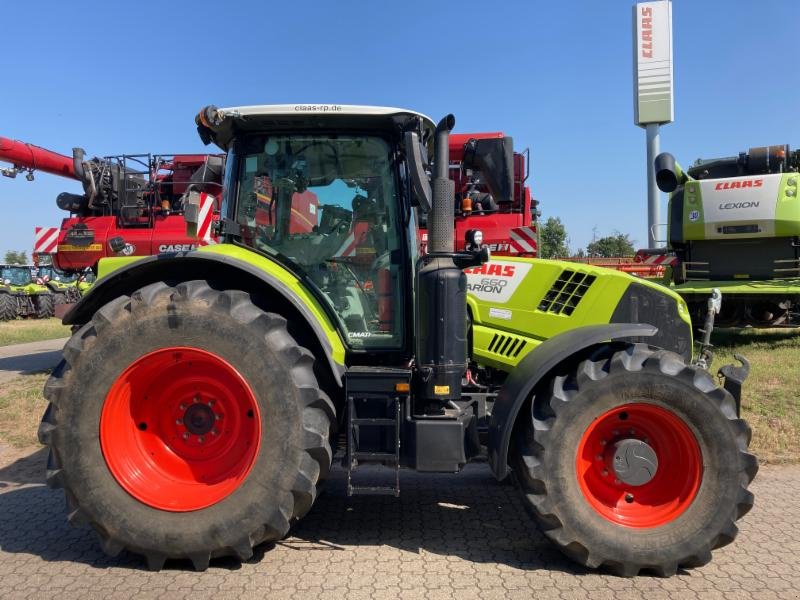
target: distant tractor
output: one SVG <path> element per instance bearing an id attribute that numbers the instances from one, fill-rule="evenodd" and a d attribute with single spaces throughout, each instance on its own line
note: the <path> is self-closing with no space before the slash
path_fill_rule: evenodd
<path id="1" fill-rule="evenodd" d="M 0 320 L 9 320 L 18 317 L 47 318 L 54 316 L 54 297 L 50 290 L 42 284 L 33 280 L 31 266 L 23 265 L 0 265 Z"/>
<path id="2" fill-rule="evenodd" d="M 394 108 L 307 104 L 203 109 L 196 120 L 201 139 L 227 151 L 220 243 L 167 256 L 102 258 L 97 282 L 63 320 L 76 329 L 43 392 L 50 402 L 40 426 L 40 440 L 50 448 L 46 481 L 65 490 L 69 522 L 93 526 L 105 551 L 114 555 L 125 549 L 144 555 L 150 568 L 160 569 L 167 559 L 189 559 L 201 571 L 217 556 L 250 557 L 256 544 L 279 540 L 310 510 L 341 440 L 349 494 L 400 494 L 400 467 L 426 472 L 457 473 L 471 459 L 488 454 L 490 468 L 498 480 L 513 476 L 531 513 L 553 543 L 576 562 L 631 577 L 644 569 L 666 576 L 710 561 L 712 550 L 734 540 L 736 522 L 754 503 L 748 488 L 758 464 L 747 449 L 751 430 L 737 413 L 741 381 L 731 369 L 721 388 L 713 375 L 692 364 L 691 324 L 685 303 L 673 292 L 622 273 L 579 264 L 511 257 L 491 259 L 487 249 L 477 246 L 454 252 L 454 184 L 449 178 L 448 138 L 455 121 L 451 114 L 436 124 L 420 113 Z M 392 485 L 378 485 L 358 468 L 371 463 L 385 466 Z M 427 216 L 428 253 L 419 254 L 417 212 Z M 197 230 L 197 204 L 184 207 L 188 229 Z"/>
<path id="3" fill-rule="evenodd" d="M 656 160 L 657 181 L 661 190 L 670 193 L 668 235 L 667 255 L 659 256 L 649 251 L 653 260 L 664 259 L 670 263 L 669 277 L 674 288 L 688 303 L 693 319 L 702 320 L 708 295 L 713 288 L 720 288 L 725 298 L 717 323 L 721 326 L 773 327 L 800 324 L 797 319 L 800 309 L 800 150 L 791 151 L 787 144 L 752 148 L 733 157 L 698 160 L 684 172 L 671 154 L 661 154 Z"/>
<path id="4" fill-rule="evenodd" d="M 44 286 L 52 292 L 55 305 L 70 304 L 77 302 L 80 298 L 82 294 L 78 286 L 80 275 L 77 273 L 66 273 L 51 265 L 40 264 L 35 270 L 36 284 Z"/>

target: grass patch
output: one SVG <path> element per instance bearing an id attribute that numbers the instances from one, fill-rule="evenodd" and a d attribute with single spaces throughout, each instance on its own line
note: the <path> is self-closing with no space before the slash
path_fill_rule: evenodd
<path id="1" fill-rule="evenodd" d="M 0 387 L 0 441 L 21 448 L 28 447 L 38 444 L 37 433 L 39 422 L 47 404 L 42 394 L 43 386 L 50 373 L 38 373 L 16 377 Z"/>
<path id="2" fill-rule="evenodd" d="M 751 366 L 750 375 L 743 386 L 742 414 L 753 429 L 751 448 L 762 461 L 777 462 L 800 461 L 800 370 L 796 362 L 800 357 L 800 331 L 789 329 L 775 329 L 767 330 L 743 329 L 739 330 L 715 330 L 712 340 L 716 347 L 715 352 L 714 370 L 720 366 L 734 361 L 733 355 L 737 353 L 747 358 Z"/>
<path id="3" fill-rule="evenodd" d="M 753 429 L 752 450 L 762 462 L 800 462 L 800 370 L 795 362 L 800 356 L 800 333 L 792 330 L 717 330 L 714 335 L 715 353 L 713 372 L 722 365 L 733 361 L 733 354 L 737 353 L 745 356 L 751 362 L 751 373 L 744 386 L 742 403 L 743 415 Z M 41 393 L 48 374 L 32 374 L 18 377 L 0 387 L 0 441 L 19 447 L 37 444 L 36 432 L 40 418 L 47 404 Z M 29 327 L 38 323 L 51 332 L 53 338 L 67 336 L 69 330 L 54 319 L 50 319 L 51 323 L 38 321 L 17 322 Z M 31 341 L 27 338 L 18 341 Z"/>
<path id="4" fill-rule="evenodd" d="M 53 318 L 46 319 L 31 319 L 0 322 L 0 346 L 43 340 L 56 339 L 70 336 L 70 326 L 63 325 L 59 319 Z"/>

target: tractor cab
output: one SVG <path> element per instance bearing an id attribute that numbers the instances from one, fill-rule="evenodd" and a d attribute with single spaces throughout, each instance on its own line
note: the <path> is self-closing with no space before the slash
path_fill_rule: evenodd
<path id="1" fill-rule="evenodd" d="M 31 268 L 23 265 L 3 265 L 0 269 L 0 281 L 6 285 L 18 288 L 21 288 L 30 284 L 32 280 Z"/>
<path id="2" fill-rule="evenodd" d="M 409 350 L 412 319 L 411 278 L 416 257 L 415 234 L 414 214 L 411 208 L 409 173 L 402 158 L 403 133 L 410 130 L 429 140 L 434 125 L 428 117 L 401 109 L 336 106 L 336 115 L 325 114 L 329 127 L 320 127 L 320 118 L 285 106 L 226 108 L 227 117 L 216 131 L 207 130 L 217 144 L 228 151 L 229 186 L 226 191 L 223 229 L 229 240 L 272 258 L 304 278 L 337 324 L 351 350 L 377 352 Z"/>

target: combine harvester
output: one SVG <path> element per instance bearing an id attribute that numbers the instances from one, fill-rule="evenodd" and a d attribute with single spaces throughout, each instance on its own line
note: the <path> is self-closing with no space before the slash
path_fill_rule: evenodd
<path id="1" fill-rule="evenodd" d="M 538 202 L 532 198 L 530 188 L 525 184 L 529 176 L 530 151 L 516 152 L 513 148 L 513 139 L 501 132 L 458 133 L 450 136 L 449 147 L 450 158 L 449 177 L 454 183 L 454 196 L 453 200 L 456 249 L 460 251 L 470 247 L 487 247 L 493 255 L 522 256 L 532 258 L 538 256 L 539 237 L 537 228 Z M 426 214 L 420 213 L 421 252 L 425 252 L 427 245 Z"/>
<path id="2" fill-rule="evenodd" d="M 693 320 L 701 323 L 706 311 L 706 299 L 715 287 L 720 289 L 725 300 L 716 321 L 717 326 L 749 326 L 760 327 L 797 326 L 800 298 L 800 150 L 791 151 L 788 145 L 754 147 L 734 157 L 698 160 L 685 172 L 669 153 L 658 155 L 655 163 L 657 182 L 660 189 L 669 194 L 668 248 L 642 251 L 650 261 L 662 260 L 671 264 L 667 275 L 674 290 L 687 301 Z"/>
<path id="3" fill-rule="evenodd" d="M 64 319 L 76 329 L 43 392 L 50 402 L 38 434 L 49 449 L 47 484 L 65 489 L 70 523 L 94 527 L 104 550 L 113 555 L 125 549 L 144 555 L 150 568 L 160 569 L 168 559 L 187 559 L 199 570 L 217 556 L 252 557 L 254 545 L 281 539 L 312 507 L 342 439 L 348 495 L 400 494 L 400 466 L 424 472 L 455 473 L 471 460 L 485 455 L 498 480 L 513 475 L 524 503 L 556 546 L 578 563 L 632 577 L 644 569 L 664 576 L 711 561 L 711 551 L 734 540 L 737 520 L 750 509 L 754 498 L 747 488 L 758 468 L 748 451 L 749 427 L 737 414 L 741 380 L 731 374 L 720 388 L 712 375 L 691 362 L 692 335 L 685 303 L 673 291 L 622 273 L 571 263 L 506 256 L 491 260 L 487 248 L 454 249 L 454 182 L 450 179 L 449 134 L 455 123 L 451 114 L 436 124 L 422 114 L 403 109 L 333 105 L 285 105 L 202 109 L 196 120 L 201 139 L 228 152 L 224 223 L 218 243 L 172 256 L 101 258 L 98 281 Z M 379 487 L 359 469 L 369 463 L 383 466 L 392 484 Z M 417 212 L 427 215 L 428 253 L 418 254 Z M 303 231 L 293 214 L 320 212 L 318 226 Z M 198 228 L 197 210 L 184 213 L 190 231 Z M 351 237 L 358 240 L 353 254 L 341 252 Z M 484 176 L 502 176 L 487 164 Z M 312 212 L 308 192 L 320 200 Z"/>
<path id="4" fill-rule="evenodd" d="M 32 181 L 36 170 L 80 181 L 84 194 L 62 193 L 55 199 L 59 208 L 69 213 L 58 228 L 36 228 L 34 255 L 52 254 L 52 265 L 66 273 L 82 272 L 88 268 L 95 269 L 99 258 L 114 256 L 144 256 L 167 252 L 190 250 L 213 241 L 216 218 L 214 214 L 220 194 L 224 157 L 220 155 L 192 154 L 160 155 L 149 154 L 113 156 L 86 160 L 84 150 L 75 147 L 72 158 L 26 143 L 0 137 L 0 160 L 12 164 L 0 172 L 9 178 L 25 172 L 27 180 Z M 196 194 L 205 211 L 198 238 L 190 238 L 186 234 L 182 213 L 185 203 L 191 194 Z"/>

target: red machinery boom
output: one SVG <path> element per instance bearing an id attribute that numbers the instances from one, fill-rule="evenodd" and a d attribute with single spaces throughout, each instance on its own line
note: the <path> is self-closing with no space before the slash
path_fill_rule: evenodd
<path id="1" fill-rule="evenodd" d="M 2 169 L 2 175 L 13 178 L 20 172 L 27 171 L 29 180 L 33 179 L 33 171 L 38 170 L 67 178 L 80 179 L 76 176 L 72 158 L 34 145 L 0 136 L 0 161 L 11 163 L 13 167 Z"/>
<path id="2" fill-rule="evenodd" d="M 224 156 L 199 154 L 165 155 L 127 155 L 87 159 L 82 149 L 74 147 L 72 158 L 27 143 L 0 137 L 0 161 L 10 162 L 13 167 L 2 170 L 2 174 L 11 177 L 27 171 L 27 180 L 33 180 L 33 172 L 37 170 L 81 181 L 83 194 L 61 193 L 56 200 L 58 207 L 71 215 L 62 220 L 56 240 L 55 233 L 38 228 L 34 253 L 53 253 L 53 264 L 65 271 L 77 271 L 94 266 L 101 257 L 117 255 L 147 255 L 190 249 L 213 240 L 213 216 L 205 221 L 196 238 L 188 236 L 182 213 L 184 201 L 193 192 L 212 200 L 220 195 Z"/>

